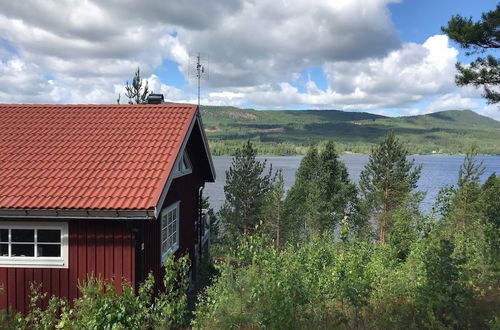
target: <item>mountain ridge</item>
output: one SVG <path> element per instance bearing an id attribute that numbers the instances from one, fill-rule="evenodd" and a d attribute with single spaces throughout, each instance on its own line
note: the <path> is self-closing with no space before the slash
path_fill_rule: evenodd
<path id="1" fill-rule="evenodd" d="M 224 106 L 201 106 L 206 132 L 214 154 L 219 155 L 230 154 L 247 139 L 254 141 L 260 154 L 279 155 L 303 154 L 311 142 L 321 144 L 330 139 L 335 141 L 340 152 L 368 154 L 370 150 L 388 131 L 393 130 L 407 146 L 410 152 L 418 154 L 463 154 L 473 145 L 477 146 L 480 153 L 489 154 L 500 154 L 500 122 L 468 110 L 449 110 L 428 114 L 409 116 L 391 117 L 361 112 L 350 112 L 339 110 L 264 110 L 246 109 Z"/>

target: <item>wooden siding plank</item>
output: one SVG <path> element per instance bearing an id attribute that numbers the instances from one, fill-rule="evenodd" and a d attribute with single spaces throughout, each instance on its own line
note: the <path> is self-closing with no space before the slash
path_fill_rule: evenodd
<path id="1" fill-rule="evenodd" d="M 8 283 L 7 268 L 0 268 L 0 285 L 2 288 L 2 293 L 0 296 L 0 309 L 7 309 L 8 305 Z"/>
<path id="2" fill-rule="evenodd" d="M 17 293 L 16 286 L 16 277 L 15 268 L 8 268 L 7 271 L 7 281 L 8 283 L 7 288 L 7 292 L 9 300 L 8 304 L 15 308 L 15 298 Z"/>
<path id="3" fill-rule="evenodd" d="M 45 308 L 48 306 L 48 302 L 50 299 L 51 294 L 52 296 L 52 288 L 51 273 L 51 269 L 47 268 L 42 270 L 42 275 L 43 291 L 47 294 L 42 303 L 43 308 Z"/>
<path id="4" fill-rule="evenodd" d="M 26 312 L 24 304 L 24 298 L 27 293 L 26 291 L 25 293 L 25 282 L 24 269 L 18 268 L 15 269 L 16 283 L 16 303 L 15 301 L 16 310 L 24 312 Z"/>
<path id="5" fill-rule="evenodd" d="M 78 265 L 77 263 L 78 269 L 78 283 L 82 284 L 86 282 L 87 278 L 87 266 L 86 268 L 87 258 L 86 254 L 87 246 L 86 236 L 87 232 L 87 221 L 79 221 L 78 240 Z M 78 289 L 78 297 L 82 296 Z"/>
<path id="6" fill-rule="evenodd" d="M 123 275 L 127 280 L 127 282 L 134 286 L 134 279 L 133 272 L 134 274 L 134 269 L 132 265 L 133 261 L 133 251 L 132 249 L 134 245 L 133 243 L 132 234 L 125 226 L 123 235 L 124 239 L 123 244 L 124 249 L 123 250 L 123 263 L 122 261 L 123 269 Z"/>
<path id="7" fill-rule="evenodd" d="M 61 292 L 60 287 L 61 282 L 60 279 L 61 269 L 50 269 L 50 279 L 49 279 L 51 282 L 51 295 L 60 296 Z"/>
<path id="8" fill-rule="evenodd" d="M 69 300 L 67 301 L 71 301 L 69 298 L 69 269 L 61 269 L 60 272 L 60 296 L 62 297 L 64 297 Z M 71 266 L 71 263 L 68 265 Z"/>
<path id="9" fill-rule="evenodd" d="M 113 247 L 114 260 L 113 267 L 113 272 L 115 279 L 115 287 L 118 292 L 122 292 L 123 270 L 122 272 L 123 260 L 123 231 L 122 233 L 123 224 L 115 222 L 113 225 L 114 240 Z"/>
<path id="10" fill-rule="evenodd" d="M 87 241 L 87 251 L 86 255 L 87 261 L 87 265 L 86 267 L 88 276 L 97 276 L 96 269 L 96 252 L 95 254 L 96 248 L 95 242 L 96 234 L 96 230 L 95 221 L 87 221 L 87 233 L 86 237 Z"/>
<path id="11" fill-rule="evenodd" d="M 26 291 L 24 306 L 25 304 L 25 310 L 27 311 L 29 310 L 30 298 L 31 291 L 30 288 L 31 284 L 33 283 L 34 273 L 33 269 L 28 269 L 30 268 L 26 269 L 25 270 L 25 293 Z"/>
<path id="12" fill-rule="evenodd" d="M 113 227 L 112 223 L 108 222 L 105 226 L 105 234 L 104 232 L 105 238 L 105 247 L 104 251 L 105 255 L 104 270 L 105 279 L 107 280 L 111 280 L 113 276 L 113 268 L 114 262 L 113 257 Z"/>
<path id="13" fill-rule="evenodd" d="M 78 296 L 78 290 L 76 285 L 78 282 L 78 262 L 79 264 L 78 255 L 78 231 L 79 229 L 77 221 L 71 221 L 69 228 L 69 257 L 70 259 L 69 276 L 68 298 L 70 302 Z"/>
<path id="14" fill-rule="evenodd" d="M 104 234 L 107 227 L 102 223 L 98 223 L 100 224 L 96 224 L 96 236 L 95 240 L 96 248 L 95 247 L 96 253 L 96 275 L 98 278 L 105 279 L 105 242 L 104 238 L 105 238 Z"/>

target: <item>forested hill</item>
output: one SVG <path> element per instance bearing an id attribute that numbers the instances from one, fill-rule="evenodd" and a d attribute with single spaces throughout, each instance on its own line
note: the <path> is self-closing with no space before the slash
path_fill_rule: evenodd
<path id="1" fill-rule="evenodd" d="M 243 141 L 250 139 L 255 142 L 260 154 L 269 155 L 281 155 L 302 154 L 311 143 L 322 143 L 333 138 L 341 152 L 368 154 L 373 144 L 389 131 L 394 130 L 400 139 L 405 143 L 412 154 L 463 154 L 472 145 L 476 145 L 482 154 L 500 154 L 500 122 L 468 110 L 452 110 L 423 115 L 403 117 L 388 117 L 361 112 L 347 112 L 336 110 L 264 110 L 242 109 L 232 107 L 202 106 L 203 120 L 213 155 L 230 155 Z"/>

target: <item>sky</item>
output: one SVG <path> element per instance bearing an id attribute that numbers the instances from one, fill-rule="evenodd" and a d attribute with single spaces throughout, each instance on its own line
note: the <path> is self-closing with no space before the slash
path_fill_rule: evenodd
<path id="1" fill-rule="evenodd" d="M 0 6 L 0 103 L 53 103 L 114 104 L 120 93 L 122 103 L 126 102 L 124 86 L 138 67 L 154 92 L 164 94 L 166 100 L 174 102 L 197 103 L 197 82 L 193 74 L 194 58 L 199 52 L 205 61 L 207 76 L 201 82 L 201 103 L 207 105 L 224 105 L 260 109 L 336 109 L 348 111 L 362 111 L 393 116 L 422 114 L 451 109 L 467 109 L 500 120 L 499 106 L 489 105 L 481 98 L 482 90 L 471 87 L 457 87 L 454 82 L 456 61 L 468 63 L 474 60 L 443 34 L 440 29 L 455 13 L 478 20 L 482 12 L 494 9 L 498 2 L 486 0 L 210 0 L 165 1 L 161 0 L 27 0 L 23 1 L 1 1 Z"/>

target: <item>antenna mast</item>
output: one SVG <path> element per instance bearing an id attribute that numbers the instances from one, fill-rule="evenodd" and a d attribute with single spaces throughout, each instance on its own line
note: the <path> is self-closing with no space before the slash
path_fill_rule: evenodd
<path id="1" fill-rule="evenodd" d="M 191 72 L 193 77 L 194 75 L 197 80 L 198 103 L 198 106 L 200 106 L 201 82 L 202 79 L 207 79 L 208 81 L 208 60 L 207 58 L 203 58 L 201 54 L 199 53 L 198 53 L 194 56 L 192 56 L 192 69 L 195 69 Z"/>
<path id="2" fill-rule="evenodd" d="M 198 106 L 200 106 L 200 82 L 201 76 L 204 72 L 204 67 L 201 65 L 200 60 L 200 53 L 198 53 L 197 57 L 197 61 L 196 68 L 197 72 L 198 88 Z"/>

